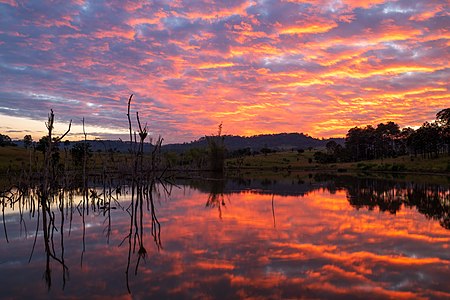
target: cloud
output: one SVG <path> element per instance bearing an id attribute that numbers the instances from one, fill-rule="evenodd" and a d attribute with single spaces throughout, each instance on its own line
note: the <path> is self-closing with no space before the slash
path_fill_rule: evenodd
<path id="1" fill-rule="evenodd" d="M 131 93 L 135 94 L 133 106 L 168 142 L 193 140 L 213 130 L 216 124 L 223 122 L 226 134 L 244 134 L 300 131 L 316 136 L 343 136 L 350 127 L 367 123 L 393 121 L 403 126 L 413 126 L 434 118 L 435 113 L 447 105 L 449 98 L 447 78 L 449 74 L 448 30 L 447 25 L 449 10 L 447 1 L 383 1 L 323 0 L 314 2 L 287 0 L 245 1 L 199 1 L 155 1 L 144 3 L 129 1 L 64 1 L 56 5 L 40 2 L 1 1 L 0 25 L 1 113 L 13 110 L 15 116 L 44 121 L 49 109 L 54 107 L 64 120 L 86 117 L 96 126 L 118 130 L 125 122 L 126 101 Z"/>

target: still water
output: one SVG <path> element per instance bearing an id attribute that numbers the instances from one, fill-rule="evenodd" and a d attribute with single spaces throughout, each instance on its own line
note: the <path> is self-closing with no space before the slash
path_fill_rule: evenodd
<path id="1" fill-rule="evenodd" d="M 9 194 L 2 194 L 2 217 L 0 231 L 0 298 L 45 299 L 49 298 L 176 299 L 294 299 L 302 298 L 345 299 L 421 298 L 450 299 L 450 190 L 447 184 L 429 184 L 383 179 L 317 176 L 310 178 L 185 181 L 170 186 L 157 184 L 148 198 L 126 187 L 91 190 L 87 199 L 73 191 L 59 193 L 45 214 L 42 207 L 32 200 L 33 193 L 13 201 Z"/>

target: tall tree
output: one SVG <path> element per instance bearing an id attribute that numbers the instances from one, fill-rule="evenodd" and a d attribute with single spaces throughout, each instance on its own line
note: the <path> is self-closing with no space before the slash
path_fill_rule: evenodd
<path id="1" fill-rule="evenodd" d="M 450 108 L 447 108 L 440 111 L 436 114 L 436 119 L 437 123 L 441 126 L 450 126 Z"/>
<path id="2" fill-rule="evenodd" d="M 406 127 L 401 130 L 401 131 L 397 136 L 396 142 L 397 152 L 400 155 L 404 155 L 409 153 L 411 154 L 412 153 L 412 149 L 410 148 L 408 144 L 408 140 L 411 135 L 415 133 L 415 130 L 410 127 Z"/>
<path id="3" fill-rule="evenodd" d="M 441 128 L 441 138 L 443 143 L 447 149 L 447 154 L 449 154 L 450 156 L 450 108 L 447 108 L 440 111 L 436 114 L 436 122 Z"/>
<path id="4" fill-rule="evenodd" d="M 350 129 L 347 134 L 345 140 L 345 145 L 348 150 L 352 160 L 356 161 L 370 159 L 374 158 L 374 135 L 375 129 L 371 125 L 367 125 L 367 126 L 363 128 L 355 127 Z"/>
<path id="5" fill-rule="evenodd" d="M 423 157 L 429 157 L 438 155 L 441 143 L 442 143 L 440 131 L 441 131 L 440 127 L 434 122 L 432 123 L 426 122 L 412 134 L 408 137 L 408 144 L 412 149 L 416 155 L 421 153 Z"/>
<path id="6" fill-rule="evenodd" d="M 391 121 L 385 124 L 383 123 L 378 124 L 375 130 L 374 135 L 375 158 L 391 157 L 395 155 L 395 146 L 394 142 L 396 138 L 400 133 L 400 129 L 399 125 Z"/>

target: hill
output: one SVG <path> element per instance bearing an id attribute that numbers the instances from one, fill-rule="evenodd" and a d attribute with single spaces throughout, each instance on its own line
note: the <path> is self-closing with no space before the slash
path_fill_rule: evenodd
<path id="1" fill-rule="evenodd" d="M 248 137 L 236 136 L 228 135 L 224 136 L 224 143 L 226 148 L 230 151 L 241 149 L 248 148 L 252 151 L 258 151 L 264 148 L 269 148 L 275 150 L 306 149 L 310 147 L 314 148 L 325 147 L 326 143 L 332 140 L 339 144 L 344 144 L 344 138 L 320 139 L 311 137 L 302 133 L 280 133 L 278 134 L 267 134 Z M 163 151 L 167 151 L 182 152 L 192 148 L 203 148 L 207 146 L 207 142 L 205 137 L 203 137 L 198 140 L 188 143 L 163 145 Z"/>
<path id="2" fill-rule="evenodd" d="M 344 138 L 320 139 L 311 137 L 302 133 L 281 133 L 277 134 L 265 134 L 248 137 L 225 135 L 224 138 L 225 147 L 230 151 L 241 149 L 248 148 L 252 151 L 258 151 L 264 148 L 269 148 L 273 150 L 308 149 L 309 147 L 316 148 L 325 147 L 326 143 L 332 140 L 340 144 L 344 144 Z M 102 151 L 127 152 L 130 146 L 128 141 L 117 140 L 89 140 L 92 151 Z M 188 143 L 168 144 L 162 146 L 162 151 L 167 152 L 171 151 L 180 153 L 193 148 L 207 148 L 207 142 L 206 137 L 202 137 L 197 140 Z M 151 151 L 152 145 L 146 142 L 144 151 L 147 152 Z M 70 149 L 76 142 L 74 141 L 65 146 L 62 142 L 60 148 L 68 147 Z M 23 147 L 23 141 L 14 141 L 18 147 Z"/>

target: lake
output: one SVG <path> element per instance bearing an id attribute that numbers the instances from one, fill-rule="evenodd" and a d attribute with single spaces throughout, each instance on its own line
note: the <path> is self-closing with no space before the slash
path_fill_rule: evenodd
<path id="1" fill-rule="evenodd" d="M 2 216 L 0 230 L 0 298 L 45 299 L 49 298 L 176 299 L 287 299 L 309 298 L 322 299 L 388 299 L 415 298 L 450 299 L 450 214 L 450 197 L 449 178 L 433 184 L 423 180 L 415 180 L 310 174 L 304 177 L 294 176 L 276 179 L 178 180 L 172 184 L 155 183 L 151 190 L 117 185 L 91 189 L 85 197 L 77 190 L 63 191 L 54 194 L 50 205 L 39 206 L 38 191 L 28 191 L 22 195 L 16 190 L 2 192 Z"/>

